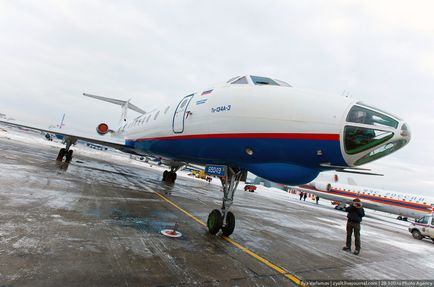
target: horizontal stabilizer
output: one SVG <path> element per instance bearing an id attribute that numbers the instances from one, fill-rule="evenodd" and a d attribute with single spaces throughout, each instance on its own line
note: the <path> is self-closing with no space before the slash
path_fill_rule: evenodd
<path id="1" fill-rule="evenodd" d="M 146 114 L 146 111 L 130 103 L 128 99 L 128 101 L 115 99 L 101 96 L 85 93 L 83 93 L 83 95 L 89 97 L 94 98 L 99 100 L 108 102 L 114 104 L 122 106 L 123 108 L 125 107 L 129 109 L 133 110 L 141 114 Z"/>

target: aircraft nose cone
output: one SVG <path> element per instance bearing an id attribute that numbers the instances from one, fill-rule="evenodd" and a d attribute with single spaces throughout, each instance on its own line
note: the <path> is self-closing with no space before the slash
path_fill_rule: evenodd
<path id="1" fill-rule="evenodd" d="M 407 123 L 403 123 L 401 127 L 400 135 L 405 138 L 409 141 L 411 138 L 411 132 Z"/>

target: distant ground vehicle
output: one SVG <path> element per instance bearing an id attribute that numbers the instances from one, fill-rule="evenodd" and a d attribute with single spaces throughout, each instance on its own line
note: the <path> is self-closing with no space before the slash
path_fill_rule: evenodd
<path id="1" fill-rule="evenodd" d="M 258 188 L 254 185 L 245 185 L 244 190 L 246 191 L 253 192 Z"/>
<path id="2" fill-rule="evenodd" d="M 432 215 L 429 215 L 416 219 L 414 223 L 411 223 L 408 229 L 414 238 L 420 240 L 426 237 L 430 238 L 434 243 L 434 216 Z"/>
<path id="3" fill-rule="evenodd" d="M 207 177 L 207 176 L 203 170 L 193 170 L 191 173 L 191 175 L 195 176 L 196 178 L 205 179 L 206 181 Z"/>

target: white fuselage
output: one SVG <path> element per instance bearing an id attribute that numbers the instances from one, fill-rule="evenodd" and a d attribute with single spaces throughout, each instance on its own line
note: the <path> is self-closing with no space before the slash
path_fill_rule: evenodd
<path id="1" fill-rule="evenodd" d="M 376 156 L 375 151 L 389 143 L 396 151 L 409 141 L 410 136 L 402 133 L 403 121 L 385 113 L 371 110 L 377 115 L 386 117 L 396 123 L 393 127 L 389 124 L 381 125 L 352 122 L 347 124 L 348 114 L 352 108 L 359 104 L 355 100 L 345 97 L 297 89 L 286 86 L 254 84 L 248 76 L 249 83 L 243 84 L 226 83 L 207 90 L 199 91 L 169 105 L 145 114 L 118 129 L 116 134 L 125 138 L 127 147 L 139 154 L 150 154 L 174 161 L 201 164 L 216 164 L 236 167 L 245 170 L 272 181 L 288 184 L 299 184 L 309 182 L 321 171 L 334 168 L 329 166 L 357 166 L 357 161 L 366 157 L 370 161 L 388 154 L 392 151 Z M 389 137 L 382 141 L 373 139 L 368 143 L 362 143 L 367 138 L 357 135 L 361 140 L 353 140 L 358 149 L 350 153 L 346 152 L 345 141 L 348 126 L 357 129 L 381 129 L 381 133 L 389 133 Z"/>

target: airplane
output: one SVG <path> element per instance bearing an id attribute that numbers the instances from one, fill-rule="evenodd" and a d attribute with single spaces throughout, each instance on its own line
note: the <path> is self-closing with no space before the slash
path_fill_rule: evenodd
<path id="1" fill-rule="evenodd" d="M 353 199 L 358 198 L 362 200 L 364 207 L 371 209 L 398 215 L 397 219 L 406 221 L 410 218 L 418 218 L 431 214 L 434 210 L 434 198 L 431 198 L 419 195 L 402 193 L 394 191 L 384 190 L 354 185 L 352 184 L 345 184 L 338 182 L 338 176 L 334 175 L 333 180 L 316 180 L 305 185 L 294 187 L 289 187 L 291 191 L 306 192 L 318 196 L 321 198 L 330 200 L 336 203 L 335 208 L 343 210 L 346 205 L 350 203 Z"/>
<path id="2" fill-rule="evenodd" d="M 189 94 L 167 106 L 150 111 L 140 110 L 140 115 L 130 122 L 122 124 L 118 129 L 111 129 L 104 121 L 95 128 L 100 136 L 87 136 L 62 130 L 58 132 L 65 136 L 66 147 L 60 150 L 56 160 L 71 162 L 73 151 L 69 148 L 78 139 L 115 148 L 127 153 L 158 156 L 163 158 L 171 169 L 163 172 L 163 183 L 174 184 L 177 172 L 185 163 L 203 165 L 208 175 L 221 177 L 223 189 L 222 208 L 212 210 L 208 217 L 207 224 L 209 233 L 216 234 L 221 230 L 223 235 L 228 236 L 233 233 L 235 226 L 235 215 L 229 210 L 233 202 L 234 193 L 240 180 L 245 178 L 248 171 L 268 180 L 289 185 L 301 185 L 312 181 L 321 171 L 332 170 L 370 174 L 367 170 L 359 166 L 386 156 L 400 149 L 410 141 L 411 135 L 408 124 L 398 117 L 348 97 L 298 89 L 283 81 L 261 76 L 246 75 L 235 77 L 226 82 Z M 132 109 L 130 102 L 92 95 L 96 98 L 122 106 L 123 116 L 127 109 Z M 21 124 L 19 125 L 46 131 L 45 129 Z"/>
<path id="3" fill-rule="evenodd" d="M 64 138 L 65 137 L 61 134 L 55 133 L 46 132 L 48 133 L 45 133 L 45 138 L 50 141 L 54 140 L 52 139 L 54 138 L 58 138 L 56 139 L 63 140 Z M 66 125 L 64 123 L 65 117 L 65 113 L 64 113 L 60 122 L 60 124 L 56 125 L 51 125 L 47 128 L 50 130 L 55 129 L 62 129 L 62 127 Z"/>

